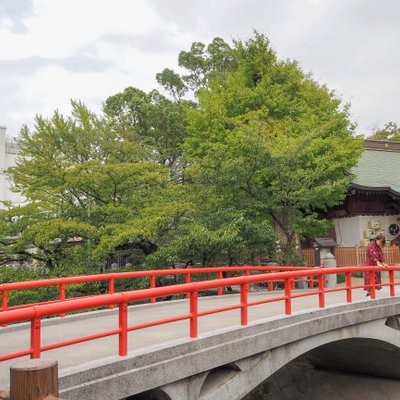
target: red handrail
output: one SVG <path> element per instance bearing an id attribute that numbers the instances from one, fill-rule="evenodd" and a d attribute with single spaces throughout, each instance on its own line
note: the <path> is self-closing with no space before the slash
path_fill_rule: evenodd
<path id="1" fill-rule="evenodd" d="M 186 275 L 186 283 L 190 283 L 191 279 L 191 274 L 199 274 L 216 273 L 218 278 L 222 279 L 222 272 L 242 272 L 245 274 L 251 271 L 266 271 L 270 272 L 278 270 L 281 271 L 287 271 L 309 269 L 309 267 L 281 266 L 230 266 L 228 267 L 212 267 L 198 268 L 176 269 L 135 271 L 90 275 L 30 281 L 7 283 L 0 284 L 0 292 L 2 295 L 2 299 L 0 311 L 4 311 L 31 305 L 41 304 L 44 302 L 12 306 L 8 305 L 8 296 L 10 291 L 23 290 L 44 287 L 59 286 L 59 300 L 46 301 L 45 303 L 62 301 L 66 299 L 66 286 L 72 284 L 90 282 L 108 281 L 108 290 L 109 294 L 114 293 L 116 280 L 150 277 L 150 288 L 156 288 L 156 276 L 173 275 Z M 218 294 L 222 296 L 222 287 L 218 289 Z M 154 304 L 156 301 L 156 297 L 149 300 Z M 110 305 L 111 309 L 115 305 Z M 62 313 L 59 317 L 63 317 Z"/>
<path id="2" fill-rule="evenodd" d="M 271 302 L 284 301 L 285 305 L 285 314 L 290 316 L 292 299 L 305 296 L 318 295 L 319 299 L 319 307 L 325 307 L 325 293 L 340 291 L 346 291 L 346 301 L 351 303 L 351 291 L 356 288 L 370 287 L 371 291 L 371 299 L 375 299 L 375 287 L 374 274 L 371 274 L 371 281 L 369 285 L 351 286 L 351 274 L 355 272 L 374 271 L 389 271 L 389 283 L 381 285 L 390 287 L 390 295 L 395 296 L 395 285 L 399 284 L 394 281 L 394 271 L 400 270 L 400 267 L 391 266 L 389 267 L 350 267 L 340 268 L 310 269 L 255 275 L 251 275 L 207 281 L 187 283 L 170 286 L 138 290 L 134 291 L 92 296 L 49 304 L 44 304 L 0 312 L 0 324 L 5 324 L 26 321 L 31 321 L 31 339 L 30 348 L 25 350 L 0 356 L 0 361 L 11 359 L 25 355 L 29 355 L 33 358 L 39 358 L 42 351 L 48 350 L 99 338 L 119 334 L 119 347 L 118 354 L 122 356 L 127 355 L 128 349 L 128 332 L 130 331 L 186 319 L 190 319 L 190 337 L 195 338 L 198 334 L 198 318 L 202 316 L 234 309 L 240 309 L 241 325 L 247 325 L 248 321 L 247 315 L 248 307 Z M 118 304 L 119 308 L 119 329 L 99 333 L 66 341 L 41 346 L 41 318 L 84 309 L 108 306 Z M 187 314 L 134 326 L 129 326 L 128 315 L 128 303 L 157 297 L 174 295 L 188 292 L 190 299 L 190 312 Z M 201 312 L 198 311 L 198 293 L 205 290 L 240 285 L 240 304 Z M 272 281 L 284 281 L 284 295 L 281 294 L 277 297 L 250 302 L 248 300 L 248 284 L 259 282 L 267 282 Z M 293 279 L 309 276 L 311 274 L 318 277 L 318 289 L 297 293 L 291 293 Z M 346 273 L 346 286 L 339 288 L 324 288 L 325 274 Z"/>

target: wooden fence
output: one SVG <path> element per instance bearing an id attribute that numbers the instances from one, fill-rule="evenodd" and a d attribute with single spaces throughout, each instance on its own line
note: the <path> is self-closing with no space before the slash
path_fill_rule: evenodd
<path id="1" fill-rule="evenodd" d="M 312 248 L 306 248 L 301 250 L 302 254 L 302 256 L 306 262 L 307 266 L 315 266 L 315 250 Z"/>
<path id="2" fill-rule="evenodd" d="M 337 266 L 360 266 L 366 264 L 366 251 L 367 247 L 358 246 L 356 247 L 337 247 L 335 250 L 335 255 Z M 389 265 L 392 265 L 400 263 L 400 248 L 397 246 L 391 246 L 389 247 L 385 247 L 383 248 L 385 263 Z M 302 255 L 306 262 L 307 262 L 307 266 L 315 266 L 315 254 L 313 248 L 309 248 L 307 249 L 302 249 Z"/>

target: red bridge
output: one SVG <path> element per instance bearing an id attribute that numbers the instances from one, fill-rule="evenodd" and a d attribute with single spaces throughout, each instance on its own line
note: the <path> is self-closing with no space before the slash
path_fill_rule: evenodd
<path id="1" fill-rule="evenodd" d="M 288 324 L 293 322 L 287 317 L 293 314 L 298 320 L 300 314 L 315 317 L 316 308 L 342 307 L 343 311 L 375 307 L 373 303 L 365 298 L 364 285 L 354 283 L 353 275 L 365 271 L 382 271 L 388 275 L 379 297 L 390 307 L 397 303 L 384 298 L 395 297 L 395 287 L 400 283 L 395 280 L 395 273 L 400 267 L 352 267 L 327 269 L 298 267 L 222 267 L 126 272 L 25 282 L 1 284 L 2 306 L 0 314 L 0 323 L 3 327 L 0 332 L 0 383 L 6 384 L 9 365 L 18 357 L 40 358 L 42 353 L 49 351 L 52 357 L 59 361 L 61 368 L 61 392 L 65 399 L 86 398 L 119 399 L 157 388 L 193 375 L 194 371 L 186 371 L 171 378 L 139 381 L 133 389 L 132 385 L 101 398 L 93 388 L 93 377 L 82 381 L 82 371 L 92 370 L 94 366 L 86 363 L 96 361 L 95 370 L 99 372 L 99 365 L 119 364 L 125 358 L 130 360 L 153 352 L 150 346 L 156 345 L 166 349 L 178 345 L 172 341 L 180 340 L 179 345 L 189 346 L 209 340 L 211 334 L 218 338 L 221 334 L 220 329 L 229 329 L 228 338 L 235 329 L 243 333 L 246 326 L 253 329 L 256 325 L 265 324 L 267 317 L 269 325 L 285 316 Z M 60 297 L 56 300 L 32 304 L 8 305 L 8 294 L 12 291 L 57 286 Z M 77 298 L 66 298 L 66 287 L 78 283 L 104 281 L 109 293 Z M 115 293 L 115 281 L 148 278 L 149 289 Z M 174 275 L 185 281 L 170 286 L 156 287 L 156 277 Z M 346 283 L 338 287 L 329 288 L 325 287 L 326 276 L 333 274 L 343 274 Z M 207 365 L 195 373 L 201 373 L 226 365 L 226 357 L 221 357 L 220 364 Z M 154 304 L 158 299 L 182 294 L 186 299 Z M 376 285 L 373 278 L 370 285 L 371 301 L 376 298 Z M 233 287 L 238 294 L 221 296 L 225 287 Z M 214 291 L 220 296 L 198 297 L 206 291 Z M 92 312 L 76 314 L 63 318 L 66 313 L 74 313 L 88 310 Z M 390 309 L 388 318 L 400 314 Z M 223 278 L 224 273 L 239 275 L 234 277 Z M 356 304 L 350 308 L 343 308 L 348 302 Z M 92 397 L 87 394 L 88 387 L 95 393 Z M 282 290 L 273 290 L 276 284 L 282 286 Z M 244 351 L 239 359 L 250 356 Z M 148 305 L 134 305 L 148 301 Z M 321 311 L 321 317 L 330 315 Z M 257 284 L 257 290 L 249 290 Z M 135 332 L 143 336 L 131 336 Z M 104 343 L 105 338 L 113 339 Z"/>

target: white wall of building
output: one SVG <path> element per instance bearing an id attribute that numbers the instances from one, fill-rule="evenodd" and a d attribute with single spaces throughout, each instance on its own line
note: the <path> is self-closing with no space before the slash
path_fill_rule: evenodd
<path id="1" fill-rule="evenodd" d="M 11 186 L 4 172 L 6 169 L 16 164 L 16 159 L 18 155 L 18 149 L 17 145 L 15 141 L 6 137 L 6 128 L 0 125 L 0 200 L 11 201 L 14 205 L 18 205 L 24 203 L 24 199 L 19 193 L 15 193 L 11 191 Z M 0 208 L 4 208 L 1 203 Z"/>
<path id="2" fill-rule="evenodd" d="M 391 224 L 396 224 L 400 226 L 400 215 L 384 216 L 361 216 L 345 218 L 342 218 L 334 220 L 337 243 L 341 247 L 351 247 L 365 245 L 368 241 L 371 231 L 372 226 L 374 225 L 381 226 L 377 230 L 381 231 L 385 235 L 388 242 L 393 239 L 388 230 Z"/>

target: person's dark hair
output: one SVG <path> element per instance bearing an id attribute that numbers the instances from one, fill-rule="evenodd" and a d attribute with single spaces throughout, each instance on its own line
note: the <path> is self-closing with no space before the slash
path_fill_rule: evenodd
<path id="1" fill-rule="evenodd" d="M 378 240 L 382 240 L 382 246 L 384 246 L 386 241 L 385 237 L 384 235 L 380 233 L 380 234 L 377 235 L 375 239 L 375 243 Z"/>

